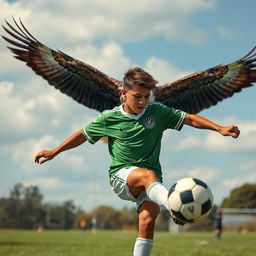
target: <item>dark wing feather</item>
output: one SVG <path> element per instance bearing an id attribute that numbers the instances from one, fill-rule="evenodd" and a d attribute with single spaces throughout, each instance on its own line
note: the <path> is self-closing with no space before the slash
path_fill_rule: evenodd
<path id="1" fill-rule="evenodd" d="M 235 93 L 240 91 L 246 87 L 252 86 L 252 83 L 256 82 L 256 51 L 256 47 L 241 59 L 228 65 L 219 65 L 210 69 L 189 75 L 183 78 L 156 88 L 154 92 L 155 100 L 163 103 L 168 106 L 183 110 L 189 113 L 197 113 L 216 104 L 226 98 L 231 96 Z"/>
<path id="2" fill-rule="evenodd" d="M 78 102 L 90 108 L 100 111 L 112 108 L 120 103 L 119 93 L 122 83 L 114 78 L 109 77 L 95 68 L 78 60 L 75 59 L 60 51 L 54 51 L 41 43 L 30 34 L 20 20 L 20 25 L 13 19 L 16 26 L 15 28 L 6 21 L 7 26 L 2 26 L 5 30 L 13 39 L 3 36 L 2 37 L 14 47 L 7 47 L 15 54 L 15 58 L 23 61 L 39 75 L 46 79 L 49 83 L 62 92 L 71 97 Z"/>

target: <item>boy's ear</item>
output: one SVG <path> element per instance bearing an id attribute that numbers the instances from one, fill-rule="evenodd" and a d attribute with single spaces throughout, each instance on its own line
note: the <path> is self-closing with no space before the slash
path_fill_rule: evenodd
<path id="1" fill-rule="evenodd" d="M 124 96 L 126 95 L 127 91 L 127 90 L 123 88 L 122 90 L 121 88 L 121 95 Z"/>

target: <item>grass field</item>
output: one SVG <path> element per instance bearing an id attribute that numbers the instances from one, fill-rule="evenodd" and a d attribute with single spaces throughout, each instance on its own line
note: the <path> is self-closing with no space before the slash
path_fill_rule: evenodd
<path id="1" fill-rule="evenodd" d="M 95 233 L 78 231 L 45 231 L 41 234 L 34 231 L 0 230 L 0 256 L 86 256 L 101 256 L 105 255 L 118 256 L 131 256 L 136 233 L 124 233 L 120 231 L 99 231 Z M 189 233 L 171 234 L 158 232 L 155 237 L 154 247 L 152 253 L 153 256 L 165 256 L 169 255 L 176 256 L 208 256 L 212 255 L 231 256 L 251 256 L 256 255 L 256 233 L 248 234 L 224 233 L 221 241 L 215 240 L 212 233 Z"/>

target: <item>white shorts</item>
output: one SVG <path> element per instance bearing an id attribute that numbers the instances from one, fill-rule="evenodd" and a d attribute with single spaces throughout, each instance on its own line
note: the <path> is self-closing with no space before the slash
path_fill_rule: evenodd
<path id="1" fill-rule="evenodd" d="M 146 191 L 142 192 L 136 199 L 130 192 L 129 187 L 127 183 L 127 179 L 129 175 L 131 172 L 140 167 L 132 166 L 131 167 L 125 168 L 120 169 L 112 178 L 110 184 L 113 190 L 118 197 L 124 200 L 133 201 L 131 202 L 136 202 L 137 206 L 137 210 L 139 208 L 141 204 L 145 201 L 153 201 L 151 200 L 150 200 L 146 193 Z"/>

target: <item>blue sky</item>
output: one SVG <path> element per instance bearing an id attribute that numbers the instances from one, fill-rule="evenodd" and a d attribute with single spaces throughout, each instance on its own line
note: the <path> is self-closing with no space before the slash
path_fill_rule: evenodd
<path id="1" fill-rule="evenodd" d="M 11 21 L 11 17 L 21 17 L 24 23 L 36 38 L 53 49 L 59 49 L 70 55 L 94 66 L 105 73 L 121 80 L 123 75 L 131 66 L 139 65 L 154 75 L 160 84 L 171 81 L 190 73 L 206 69 L 219 64 L 228 64 L 242 57 L 255 46 L 255 18 L 256 2 L 250 0 L 238 1 L 227 0 L 223 1 L 217 0 L 143 0 L 107 1 L 101 0 L 71 1 L 29 0 L 13 1 L 0 0 L 1 11 L 0 20 L 3 25 L 5 19 Z M 34 165 L 33 156 L 42 149 L 50 149 L 58 145 L 69 136 L 98 115 L 96 111 L 87 109 L 48 85 L 46 81 L 36 75 L 22 63 L 14 59 L 6 47 L 6 41 L 0 40 L 0 113 L 1 117 L 0 136 L 0 162 L 1 166 L 0 197 L 7 197 L 11 188 L 17 183 L 21 182 L 25 185 L 38 185 L 44 195 L 44 202 L 60 202 L 71 199 L 86 211 L 104 203 L 119 209 L 124 206 L 133 207 L 132 203 L 121 201 L 112 192 L 108 182 L 107 168 L 110 162 L 106 145 L 98 143 L 94 146 L 87 144 L 60 155 L 55 159 L 41 166 Z M 164 184 L 169 188 L 177 179 L 189 176 L 195 176 L 204 180 L 212 188 L 216 204 L 220 203 L 224 197 L 228 196 L 232 189 L 245 183 L 256 183 L 256 99 L 256 86 L 243 90 L 243 91 L 209 109 L 203 111 L 199 114 L 222 125 L 238 125 L 241 130 L 240 138 L 235 140 L 221 136 L 213 132 L 184 127 L 181 132 L 167 131 L 164 135 L 161 158 L 164 175 Z M 1 27 L 1 35 L 5 33 Z"/>

